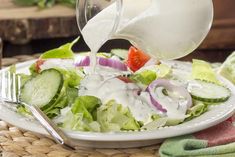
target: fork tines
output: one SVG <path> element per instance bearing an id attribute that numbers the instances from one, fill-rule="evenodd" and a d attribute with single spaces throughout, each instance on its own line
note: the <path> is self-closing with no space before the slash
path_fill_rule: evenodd
<path id="1" fill-rule="evenodd" d="M 4 101 L 10 102 L 17 103 L 19 102 L 20 82 L 20 76 L 14 73 L 7 71 L 3 71 L 1 74 L 1 97 L 3 100 Z"/>

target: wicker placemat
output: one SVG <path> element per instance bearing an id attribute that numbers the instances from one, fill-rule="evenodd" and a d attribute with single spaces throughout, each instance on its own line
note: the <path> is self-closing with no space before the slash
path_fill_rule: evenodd
<path id="1" fill-rule="evenodd" d="M 0 121 L 0 148 L 1 154 L 0 156 L 5 157 L 36 157 L 157 157 L 156 153 L 160 145 L 156 145 L 147 147 L 140 148 L 124 149 L 101 149 L 81 148 L 77 148 L 76 151 L 69 151 L 63 148 L 52 140 L 42 135 L 36 134 L 28 131 L 24 131 L 7 123 L 3 121 Z M 17 63 L 38 58 L 40 54 L 30 55 L 32 56 L 25 55 L 21 55 L 10 58 L 4 58 L 2 62 L 4 67 Z"/>

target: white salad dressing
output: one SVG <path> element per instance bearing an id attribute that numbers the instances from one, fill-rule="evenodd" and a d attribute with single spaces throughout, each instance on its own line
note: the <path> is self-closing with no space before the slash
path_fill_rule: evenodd
<path id="1" fill-rule="evenodd" d="M 155 95 L 156 93 L 156 97 L 158 97 L 161 105 L 167 110 L 167 113 L 166 113 L 169 118 L 177 120 L 182 120 L 186 118 L 186 115 L 185 115 L 188 108 L 187 105 L 187 100 L 183 98 L 176 101 L 173 99 L 177 99 L 181 97 L 177 95 L 177 93 L 172 92 L 174 93 L 170 93 L 172 94 L 168 93 L 172 96 L 170 97 L 165 96 L 162 92 L 163 88 L 159 88 L 159 90 L 156 90 Z"/>
<path id="2" fill-rule="evenodd" d="M 45 60 L 41 66 L 40 64 L 40 68 L 42 71 L 48 69 L 55 68 L 59 68 L 67 70 L 75 68 L 74 67 L 74 60 L 72 59 L 48 59 L 50 60 Z"/>
<path id="3" fill-rule="evenodd" d="M 160 112 L 156 110 L 156 108 L 149 103 L 148 96 L 148 95 L 144 97 L 144 96 L 140 97 L 136 94 L 140 89 L 138 86 L 133 83 L 126 83 L 112 76 L 113 77 L 101 76 L 103 75 L 92 74 L 94 75 L 89 75 L 84 79 L 81 82 L 80 86 L 79 95 L 86 95 L 95 96 L 101 99 L 102 103 L 105 104 L 109 102 L 111 100 L 115 100 L 117 103 L 129 108 L 132 114 L 135 118 L 136 120 L 144 122 L 144 124 L 146 124 L 151 121 L 151 116 L 154 114 L 160 114 Z"/>

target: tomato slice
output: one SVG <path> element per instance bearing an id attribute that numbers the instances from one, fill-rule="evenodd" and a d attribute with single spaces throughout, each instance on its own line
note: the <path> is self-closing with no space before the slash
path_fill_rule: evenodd
<path id="1" fill-rule="evenodd" d="M 45 60 L 39 59 L 36 61 L 35 68 L 37 73 L 39 73 L 41 69 L 40 70 L 40 66 L 45 62 Z"/>
<path id="2" fill-rule="evenodd" d="M 132 46 L 131 46 L 128 53 L 127 66 L 134 72 L 136 71 L 145 65 L 145 63 L 149 61 L 150 60 L 150 56 L 149 56 L 140 50 Z"/>
<path id="3" fill-rule="evenodd" d="M 127 77 L 121 76 L 117 76 L 117 78 L 126 83 L 133 83 L 133 81 Z"/>

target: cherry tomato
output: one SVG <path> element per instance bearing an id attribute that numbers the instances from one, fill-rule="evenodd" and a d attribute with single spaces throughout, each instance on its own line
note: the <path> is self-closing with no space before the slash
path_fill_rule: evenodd
<path id="1" fill-rule="evenodd" d="M 128 53 L 127 66 L 134 72 L 136 71 L 145 65 L 145 63 L 149 61 L 150 60 L 150 56 L 149 56 L 140 50 L 132 46 L 131 46 Z"/>

